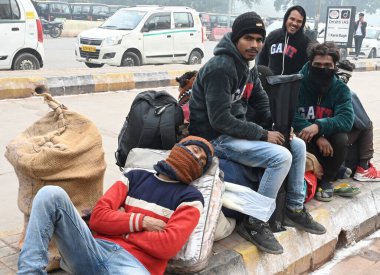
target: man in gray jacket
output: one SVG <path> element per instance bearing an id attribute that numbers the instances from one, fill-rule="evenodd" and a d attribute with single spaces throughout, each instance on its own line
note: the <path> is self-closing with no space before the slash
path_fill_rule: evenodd
<path id="1" fill-rule="evenodd" d="M 249 167 L 261 167 L 266 168 L 260 183 L 258 193 L 271 198 L 276 198 L 277 192 L 289 171 L 289 176 L 286 203 L 285 225 L 293 226 L 314 234 L 325 234 L 325 227 L 314 221 L 303 205 L 304 199 L 304 174 L 306 155 L 306 146 L 302 140 L 295 138 L 290 142 L 291 152 L 282 146 L 285 140 L 284 136 L 276 131 L 268 131 L 259 125 L 246 120 L 247 104 L 251 105 L 263 122 L 271 119 L 268 97 L 262 87 L 258 76 L 257 69 L 252 62 L 261 49 L 266 33 L 263 21 L 255 12 L 247 12 L 237 17 L 232 27 L 232 33 L 226 34 L 213 51 L 215 56 L 211 59 L 200 69 L 193 85 L 192 94 L 189 102 L 190 110 L 190 122 L 189 129 L 190 133 L 210 140 L 214 146 L 216 156 L 233 161 Z M 278 254 L 283 253 L 283 248 L 275 238 L 267 223 L 252 217 L 246 217 L 238 228 L 239 234 L 256 245 L 261 250 L 269 253 Z"/>

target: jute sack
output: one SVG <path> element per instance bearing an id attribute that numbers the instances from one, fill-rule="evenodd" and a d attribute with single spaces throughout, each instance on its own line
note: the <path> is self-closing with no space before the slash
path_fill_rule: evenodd
<path id="1" fill-rule="evenodd" d="M 64 106 L 56 101 L 48 94 L 42 94 L 49 107 L 53 110 L 40 119 L 11 141 L 6 147 L 5 156 L 13 166 L 19 181 L 18 202 L 18 207 L 24 214 L 24 234 L 29 218 L 33 199 L 39 189 L 46 185 L 54 185 L 62 187 L 68 194 L 76 208 L 82 217 L 88 216 L 97 201 L 103 193 L 103 179 L 106 166 L 101 136 L 95 125 L 87 118 L 77 113 L 70 111 Z M 59 262 L 60 258 L 57 250 L 49 244 L 49 263 L 48 270 L 59 268 Z M 23 245 L 23 233 L 19 245 Z"/>

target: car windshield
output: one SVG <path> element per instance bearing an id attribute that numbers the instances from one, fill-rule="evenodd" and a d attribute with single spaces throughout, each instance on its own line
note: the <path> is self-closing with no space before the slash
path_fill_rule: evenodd
<path id="1" fill-rule="evenodd" d="M 380 31 L 375 29 L 368 29 L 366 30 L 366 34 L 365 38 L 370 39 L 377 39 L 379 35 L 379 33 Z"/>
<path id="2" fill-rule="evenodd" d="M 123 30 L 131 30 L 135 28 L 139 23 L 142 19 L 146 13 L 145 11 L 129 10 L 122 9 L 120 10 L 119 10 L 113 15 L 104 22 L 100 27 L 101 28 L 105 28 Z"/>

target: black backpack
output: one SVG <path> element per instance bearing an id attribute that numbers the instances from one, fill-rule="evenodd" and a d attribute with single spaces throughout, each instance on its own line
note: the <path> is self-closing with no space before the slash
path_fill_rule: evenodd
<path id="1" fill-rule="evenodd" d="M 148 90 L 137 95 L 133 102 L 129 113 L 118 137 L 118 148 L 115 153 L 116 163 L 120 168 L 124 167 L 129 151 L 134 148 L 143 148 L 162 149 L 167 150 L 171 149 L 178 140 L 180 135 L 179 128 L 184 123 L 184 118 L 182 109 L 178 104 L 175 98 L 165 91 L 158 91 Z"/>

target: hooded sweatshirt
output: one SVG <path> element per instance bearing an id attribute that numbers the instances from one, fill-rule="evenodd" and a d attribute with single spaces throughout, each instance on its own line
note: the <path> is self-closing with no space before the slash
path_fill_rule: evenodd
<path id="1" fill-rule="evenodd" d="M 189 102 L 190 110 L 190 119 L 189 132 L 193 135 L 200 136 L 208 140 L 212 140 L 223 134 L 238 138 L 252 140 L 258 140 L 267 132 L 262 127 L 252 122 L 247 122 L 245 116 L 247 109 L 247 104 L 252 105 L 259 114 L 266 116 L 270 116 L 268 97 L 262 88 L 256 68 L 250 69 L 249 65 L 253 63 L 244 59 L 234 44 L 231 40 L 231 32 L 223 37 L 214 50 L 214 57 L 209 60 L 199 71 L 193 85 L 191 97 Z"/>
<path id="2" fill-rule="evenodd" d="M 310 40 L 304 33 L 304 27 L 306 20 L 306 11 L 300 6 L 293 6 L 287 10 L 284 16 L 282 28 L 273 31 L 267 36 L 261 52 L 258 57 L 257 62 L 258 65 L 264 65 L 269 67 L 275 75 L 286 75 L 298 73 L 304 64 L 308 61 L 307 50 Z M 294 34 L 288 34 L 286 30 L 286 23 L 292 10 L 297 10 L 304 18 L 301 28 Z"/>
<path id="3" fill-rule="evenodd" d="M 328 89 L 323 95 L 318 88 L 311 85 L 309 79 L 309 63 L 306 63 L 300 73 L 304 75 L 299 94 L 299 100 L 294 120 L 292 125 L 297 133 L 303 129 L 315 123 L 320 126 L 320 130 L 317 136 L 325 136 L 327 137 L 333 134 L 344 132 L 350 132 L 352 128 L 354 119 L 353 107 L 352 106 L 350 89 L 341 81 L 334 76 Z"/>

